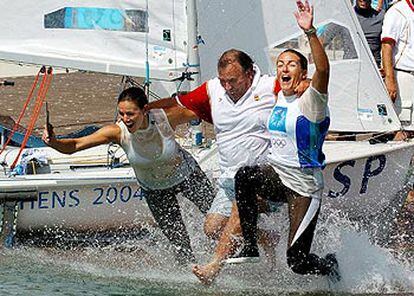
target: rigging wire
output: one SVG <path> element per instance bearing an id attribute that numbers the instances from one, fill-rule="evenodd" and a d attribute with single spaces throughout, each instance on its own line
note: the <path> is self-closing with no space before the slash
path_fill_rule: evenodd
<path id="1" fill-rule="evenodd" d="M 31 88 L 28 95 L 25 103 L 20 113 L 18 118 L 13 126 L 11 133 L 9 135 L 7 140 L 3 146 L 0 152 L 0 156 L 3 153 L 6 148 L 10 143 L 16 131 L 20 124 L 21 120 L 23 117 L 31 100 L 33 97 L 34 90 L 36 89 L 39 79 L 40 74 L 45 72 L 46 68 L 43 66 L 38 72 L 34 80 Z"/>
<path id="2" fill-rule="evenodd" d="M 119 161 L 119 157 L 117 160 L 116 158 L 116 154 L 117 152 L 120 148 L 120 146 L 112 142 L 108 145 L 107 149 L 106 160 L 106 164 L 108 168 L 112 168 L 116 165 L 117 165 Z M 122 76 L 118 91 L 118 95 L 119 94 L 124 90 L 127 83 L 127 76 Z M 118 106 L 116 106 L 114 114 L 113 123 L 117 123 L 118 113 Z"/>
<path id="3" fill-rule="evenodd" d="M 149 56 L 149 34 L 148 21 L 145 35 L 145 60 L 146 58 L 145 65 L 146 68 L 144 86 L 144 91 L 146 91 L 147 95 L 148 98 L 149 96 L 149 87 L 151 82 L 150 81 L 150 75 Z M 146 5 L 147 21 L 149 18 L 149 5 L 148 0 L 146 0 Z"/>
<path id="4" fill-rule="evenodd" d="M 29 124 L 27 128 L 26 133 L 21 145 L 18 153 L 13 163 L 10 168 L 14 169 L 18 162 L 22 152 L 25 147 L 34 128 L 34 126 L 39 116 L 42 107 L 44 102 L 45 102 L 47 93 L 51 84 L 53 75 L 53 70 L 50 66 L 46 72 L 44 73 L 39 89 L 37 93 L 37 97 L 35 103 L 34 109 L 33 109 Z"/>

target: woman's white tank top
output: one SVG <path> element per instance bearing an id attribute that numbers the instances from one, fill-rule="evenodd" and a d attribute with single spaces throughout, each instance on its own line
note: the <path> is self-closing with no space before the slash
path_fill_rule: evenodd
<path id="1" fill-rule="evenodd" d="M 149 112 L 149 121 L 148 128 L 144 130 L 138 130 L 131 134 L 122 120 L 116 123 L 121 129 L 121 146 L 126 153 L 130 164 L 133 168 L 137 179 L 140 185 L 145 189 L 153 190 L 169 188 L 180 183 L 190 174 L 194 171 L 196 164 L 196 160 L 175 141 L 174 132 L 163 109 L 154 109 Z"/>

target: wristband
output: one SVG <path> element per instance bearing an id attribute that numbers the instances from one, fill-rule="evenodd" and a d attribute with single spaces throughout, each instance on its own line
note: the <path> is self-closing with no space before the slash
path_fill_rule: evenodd
<path id="1" fill-rule="evenodd" d="M 316 33 L 317 31 L 317 29 L 316 28 L 312 26 L 310 29 L 306 30 L 304 30 L 304 33 L 308 36 L 309 36 Z"/>

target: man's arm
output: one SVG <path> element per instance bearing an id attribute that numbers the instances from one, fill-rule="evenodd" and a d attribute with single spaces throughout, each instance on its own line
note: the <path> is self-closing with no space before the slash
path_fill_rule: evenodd
<path id="1" fill-rule="evenodd" d="M 397 96 L 397 85 L 394 72 L 393 65 L 393 50 L 395 42 L 391 40 L 383 40 L 381 45 L 383 66 L 385 78 L 385 84 L 388 91 L 389 95 L 393 102 L 394 102 Z"/>
<path id="2" fill-rule="evenodd" d="M 151 102 L 146 105 L 144 109 L 147 111 L 153 109 L 165 109 L 179 106 L 178 102 L 176 101 L 175 97 L 170 97 L 172 98 L 165 98 L 155 101 Z"/>
<path id="3" fill-rule="evenodd" d="M 183 108 L 191 111 L 199 118 L 210 123 L 212 123 L 211 111 L 210 102 L 207 89 L 207 83 L 205 83 L 200 86 L 194 90 L 186 94 L 180 94 L 173 98 L 169 98 L 160 100 L 156 102 L 152 102 L 144 109 L 147 110 L 159 108 L 165 109 L 178 107 L 179 106 Z M 188 113 L 183 116 L 193 116 Z"/>
<path id="4" fill-rule="evenodd" d="M 394 48 L 400 39 L 407 24 L 407 21 L 395 7 L 391 7 L 385 14 L 382 29 L 381 37 L 381 41 L 382 61 L 385 78 L 385 82 L 387 90 L 391 99 L 395 101 L 398 93 L 398 89 L 394 69 Z"/>
<path id="5" fill-rule="evenodd" d="M 106 144 L 111 142 L 120 143 L 120 128 L 116 124 L 112 124 L 104 127 L 92 134 L 84 137 L 79 138 L 59 139 L 56 138 L 53 132 L 53 128 L 49 129 L 45 128 L 42 138 L 45 144 L 53 148 L 62 153 L 69 154 L 82 150 L 97 146 L 102 144 Z"/>
<path id="6" fill-rule="evenodd" d="M 164 110 L 166 113 L 170 124 L 173 129 L 175 129 L 178 125 L 182 124 L 187 123 L 192 120 L 198 118 L 196 114 L 192 111 L 186 108 L 184 108 L 180 106 L 175 106 L 177 107 L 172 107 Z"/>

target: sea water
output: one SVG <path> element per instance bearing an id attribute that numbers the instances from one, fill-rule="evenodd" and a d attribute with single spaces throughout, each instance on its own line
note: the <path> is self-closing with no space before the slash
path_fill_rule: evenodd
<path id="1" fill-rule="evenodd" d="M 124 239 L 114 236 L 114 243 L 101 243 L 97 237 L 84 244 L 67 243 L 59 233 L 59 244 L 38 245 L 32 241 L 19 241 L 14 249 L 4 249 L 0 251 L 0 295 L 92 295 L 344 295 L 389 294 L 406 295 L 414 292 L 414 265 L 409 256 L 373 244 L 366 233 L 360 231 L 357 226 L 333 213 L 325 213 L 318 225 L 313 246 L 315 253 L 323 255 L 329 252 L 336 252 L 339 262 L 342 279 L 339 283 L 331 285 L 325 277 L 295 275 L 287 266 L 285 255 L 287 235 L 286 209 L 281 212 L 261 219 L 261 227 L 276 229 L 282 234 L 282 239 L 275 251 L 276 263 L 272 265 L 265 258 L 258 264 L 226 266 L 212 286 L 208 287 L 202 286 L 191 272 L 191 266 L 180 266 L 175 263 L 170 247 L 158 229 L 149 229 L 143 234 Z M 185 211 L 185 221 L 194 221 L 187 225 L 192 238 L 192 242 L 198 262 L 205 263 L 210 259 L 215 246 L 202 233 L 202 217 L 195 211 Z"/>

